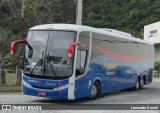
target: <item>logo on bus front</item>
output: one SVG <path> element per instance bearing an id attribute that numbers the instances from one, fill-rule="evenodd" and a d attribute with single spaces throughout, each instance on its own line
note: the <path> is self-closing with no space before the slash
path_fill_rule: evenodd
<path id="1" fill-rule="evenodd" d="M 46 85 L 50 85 L 55 86 L 57 85 L 54 83 L 46 82 Z"/>
<path id="2" fill-rule="evenodd" d="M 38 81 L 37 80 L 33 80 L 29 79 L 28 81 L 34 83 L 38 83 Z"/>

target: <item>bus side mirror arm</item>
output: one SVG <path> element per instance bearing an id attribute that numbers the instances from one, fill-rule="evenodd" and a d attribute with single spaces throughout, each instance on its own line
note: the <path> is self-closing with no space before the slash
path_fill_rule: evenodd
<path id="1" fill-rule="evenodd" d="M 68 54 L 67 55 L 69 59 L 70 57 L 70 60 L 73 56 L 73 50 L 75 46 L 80 44 L 80 42 L 71 42 L 68 47 Z"/>
<path id="2" fill-rule="evenodd" d="M 11 54 L 14 54 L 15 52 L 15 45 L 18 43 L 25 43 L 26 45 L 27 41 L 25 40 L 15 40 L 17 41 L 13 41 L 11 44 L 10 49 Z"/>

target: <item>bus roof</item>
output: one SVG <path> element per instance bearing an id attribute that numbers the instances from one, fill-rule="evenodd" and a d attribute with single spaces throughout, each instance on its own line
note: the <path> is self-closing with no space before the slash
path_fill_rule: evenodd
<path id="1" fill-rule="evenodd" d="M 45 25 L 41 25 L 35 26 L 29 29 L 32 30 L 58 30 L 73 31 L 79 31 L 77 32 L 88 31 L 97 33 L 104 34 L 110 36 L 116 37 L 124 39 L 127 39 L 133 41 L 144 43 L 150 44 L 154 45 L 153 44 L 152 42 L 145 41 L 141 39 L 133 37 L 131 34 L 116 30 L 112 29 L 104 28 L 95 28 L 87 26 L 82 25 L 66 24 L 43 24 Z"/>

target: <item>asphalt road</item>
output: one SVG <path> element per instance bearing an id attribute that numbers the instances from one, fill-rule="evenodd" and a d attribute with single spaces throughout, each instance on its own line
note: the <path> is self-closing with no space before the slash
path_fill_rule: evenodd
<path id="1" fill-rule="evenodd" d="M 128 90 L 117 92 L 112 93 L 103 95 L 103 96 L 95 100 L 82 99 L 78 100 L 66 101 L 68 100 L 59 100 L 36 97 L 24 95 L 21 93 L 1 93 L 0 96 L 0 104 L 51 104 L 55 106 L 55 107 L 59 107 L 59 106 L 71 104 L 71 105 L 78 104 L 160 104 L 160 82 L 153 82 L 152 84 L 145 86 L 145 88 L 143 90 L 135 91 Z M 60 113 L 68 113 L 68 111 L 61 111 Z M 152 111 L 155 113 L 160 113 L 160 111 Z M 47 111 L 47 113 L 50 113 L 50 111 Z M 101 112 L 104 113 L 105 113 L 105 111 Z M 59 113 L 57 110 L 56 112 Z M 113 112 L 116 113 L 118 112 Z M 63 108 L 61 109 L 63 110 Z M 0 112 L 1 113 L 1 110 Z"/>
<path id="2" fill-rule="evenodd" d="M 51 99 L 40 97 L 36 97 L 25 95 L 24 95 L 21 93 L 1 93 L 0 96 L 0 104 L 36 104 L 42 104 L 46 103 L 59 104 L 61 103 L 66 104 L 64 103 L 69 104 L 67 103 L 76 104 L 74 103 L 79 104 L 147 104 L 145 103 L 152 104 L 160 104 L 160 82 L 155 82 L 149 85 L 146 85 L 144 89 L 142 90 L 136 91 L 128 90 L 122 91 L 106 94 L 99 98 L 95 100 L 82 99 L 78 100 L 71 101 L 63 100 L 59 100 Z"/>

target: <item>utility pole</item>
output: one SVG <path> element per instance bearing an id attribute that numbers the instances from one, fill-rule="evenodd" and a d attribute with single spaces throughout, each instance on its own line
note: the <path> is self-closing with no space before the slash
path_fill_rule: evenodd
<path id="1" fill-rule="evenodd" d="M 22 0 L 22 6 L 21 13 L 21 17 L 24 18 L 24 11 L 26 7 L 25 4 L 25 0 Z"/>
<path id="2" fill-rule="evenodd" d="M 75 0 L 77 1 L 73 0 L 76 2 L 76 24 L 78 25 L 82 25 L 82 10 L 83 0 Z"/>

